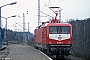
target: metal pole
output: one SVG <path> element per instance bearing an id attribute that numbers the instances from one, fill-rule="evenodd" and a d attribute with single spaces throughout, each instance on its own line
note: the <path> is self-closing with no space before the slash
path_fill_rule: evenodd
<path id="1" fill-rule="evenodd" d="M 25 44 L 25 14 L 23 12 L 23 44 Z"/>
<path id="2" fill-rule="evenodd" d="M 40 0 L 38 0 L 38 27 L 40 24 Z"/>
<path id="3" fill-rule="evenodd" d="M 29 21 L 28 23 L 28 41 L 29 39 Z"/>
<path id="4" fill-rule="evenodd" d="M 7 19 L 9 18 L 5 18 L 6 20 L 6 43 L 8 46 L 8 38 L 7 27 Z"/>
<path id="5" fill-rule="evenodd" d="M 59 10 L 59 19 L 61 23 L 61 10 Z"/>
<path id="6" fill-rule="evenodd" d="M 2 32 L 1 21 L 1 6 L 0 8 L 0 48 L 2 48 Z"/>
<path id="7" fill-rule="evenodd" d="M 5 28 L 6 36 L 6 43 L 8 46 L 8 37 L 7 26 L 7 19 L 13 17 L 14 17 L 16 16 L 12 16 L 10 17 L 6 17 L 8 18 L 2 17 L 6 19 L 6 30 Z"/>

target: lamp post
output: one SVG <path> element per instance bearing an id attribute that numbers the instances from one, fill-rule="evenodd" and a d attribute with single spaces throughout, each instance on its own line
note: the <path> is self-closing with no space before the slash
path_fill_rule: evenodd
<path id="1" fill-rule="evenodd" d="M 6 38 L 6 43 L 8 46 L 8 38 L 7 27 L 7 19 L 12 17 L 16 17 L 16 15 L 8 17 L 7 18 L 5 17 L 1 17 L 1 18 L 5 18 L 6 20 L 6 27 L 5 32 L 6 36 L 5 34 Z"/>
<path id="2" fill-rule="evenodd" d="M 0 6 L 0 48 L 2 48 L 2 34 L 1 31 L 2 33 L 1 21 L 1 8 L 8 5 L 12 5 L 17 3 L 18 2 L 14 2 L 12 3 Z"/>

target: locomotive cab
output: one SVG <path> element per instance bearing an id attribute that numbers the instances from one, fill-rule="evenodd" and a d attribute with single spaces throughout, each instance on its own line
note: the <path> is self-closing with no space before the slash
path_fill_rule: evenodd
<path id="1" fill-rule="evenodd" d="M 42 39 L 46 39 L 46 41 L 45 40 L 43 41 L 44 47 L 47 51 L 47 53 L 50 57 L 55 58 L 56 58 L 60 57 L 65 58 L 66 56 L 71 54 L 72 40 L 72 26 L 70 24 L 66 23 L 52 23 L 50 24 L 51 23 L 47 24 L 46 29 L 47 27 L 46 33 L 48 34 L 43 34 L 47 36 Z M 46 37 L 47 37 L 48 38 L 46 38 Z"/>

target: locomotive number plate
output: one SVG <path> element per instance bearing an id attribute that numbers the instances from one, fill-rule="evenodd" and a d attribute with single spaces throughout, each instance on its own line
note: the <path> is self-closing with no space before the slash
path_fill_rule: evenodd
<path id="1" fill-rule="evenodd" d="M 63 42 L 57 42 L 57 44 L 63 44 Z"/>

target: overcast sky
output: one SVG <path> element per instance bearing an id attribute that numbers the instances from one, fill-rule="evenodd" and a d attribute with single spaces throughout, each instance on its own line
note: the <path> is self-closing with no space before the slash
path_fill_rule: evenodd
<path id="1" fill-rule="evenodd" d="M 19 18 L 18 16 L 13 18 L 9 18 L 8 21 L 8 29 L 16 30 L 22 31 L 22 27 L 20 26 L 24 26 L 22 24 L 23 20 L 23 16 L 22 15 L 24 12 L 25 16 L 26 29 L 27 31 L 27 22 L 30 22 L 30 28 L 31 26 L 30 31 L 31 32 L 32 32 L 33 34 L 34 30 L 38 24 L 37 20 L 38 21 L 37 17 L 38 19 L 37 15 L 39 14 L 37 14 L 38 10 L 38 0 L 0 0 L 0 6 L 13 2 L 17 2 L 17 4 L 10 6 L 6 6 L 1 9 L 2 11 L 1 15 L 3 16 L 1 17 L 8 17 L 14 15 L 19 15 Z M 90 0 L 61 0 L 63 1 L 59 0 L 42 0 L 40 1 L 41 5 L 40 3 L 41 11 L 42 11 L 52 16 L 52 13 L 49 13 L 50 10 L 47 8 L 50 6 L 57 6 L 62 8 L 63 10 L 61 12 L 61 19 L 62 21 L 66 21 L 68 19 L 84 19 L 90 17 L 90 7 L 89 9 L 90 5 Z M 41 21 L 48 21 L 48 17 L 41 17 Z M 5 27 L 5 20 L 6 19 L 2 18 L 2 24 L 3 26 L 1 27 Z M 17 28 L 17 30 L 15 27 L 15 23 L 18 23 L 16 24 Z M 43 14 L 41 13 L 41 15 L 45 15 Z M 28 15 L 27 13 L 28 10 Z"/>

